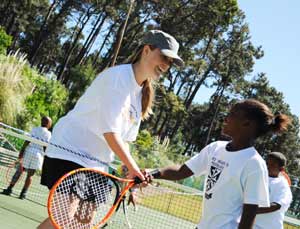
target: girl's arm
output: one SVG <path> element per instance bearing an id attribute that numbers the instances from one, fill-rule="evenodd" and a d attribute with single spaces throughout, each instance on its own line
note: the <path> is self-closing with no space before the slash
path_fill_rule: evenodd
<path id="1" fill-rule="evenodd" d="M 180 180 L 189 177 L 193 175 L 193 172 L 184 164 L 182 165 L 176 165 L 170 166 L 160 169 L 159 168 L 155 174 L 153 174 L 153 176 L 154 178 L 170 180 Z"/>
<path id="2" fill-rule="evenodd" d="M 281 207 L 281 205 L 277 203 L 274 202 L 270 204 L 270 207 L 259 207 L 257 210 L 257 214 L 260 214 L 273 212 L 279 210 Z"/>
<path id="3" fill-rule="evenodd" d="M 238 229 L 249 229 L 253 228 L 255 218 L 258 207 L 258 205 L 250 204 L 244 204 L 243 207 L 242 215 L 241 220 L 239 224 L 239 225 Z"/>
<path id="4" fill-rule="evenodd" d="M 142 180 L 146 180 L 144 176 L 141 172 L 138 166 L 134 160 L 131 154 L 130 155 L 128 144 L 124 142 L 118 134 L 110 132 L 111 133 L 104 133 L 104 137 L 108 144 L 112 150 L 120 159 L 127 167 L 129 171 L 128 177 L 131 178 L 138 177 Z"/>

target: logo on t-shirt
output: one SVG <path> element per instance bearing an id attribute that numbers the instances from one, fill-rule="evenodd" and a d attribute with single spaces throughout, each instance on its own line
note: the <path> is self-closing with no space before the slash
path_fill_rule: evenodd
<path id="1" fill-rule="evenodd" d="M 214 193 L 208 193 L 215 185 L 217 183 L 224 168 L 228 166 L 228 162 L 227 164 L 225 161 L 215 158 L 217 157 L 212 157 L 211 165 L 210 167 L 210 171 L 207 178 L 205 194 L 205 198 L 207 199 L 211 199 L 213 194 Z"/>
<path id="2" fill-rule="evenodd" d="M 134 105 L 131 104 L 130 107 L 129 114 L 130 118 L 129 118 L 131 123 L 135 125 L 138 123 L 138 119 L 139 119 L 138 113 Z"/>
<path id="3" fill-rule="evenodd" d="M 213 166 L 211 166 L 209 175 L 208 176 L 206 187 L 206 191 L 208 191 L 215 185 L 219 178 L 222 171 L 222 170 Z"/>
<path id="4" fill-rule="evenodd" d="M 132 125 L 137 125 L 139 121 L 140 116 L 139 116 L 137 111 L 134 105 L 130 104 L 130 105 L 128 104 L 127 106 L 123 108 L 122 113 L 122 115 L 126 121 L 127 121 Z"/>

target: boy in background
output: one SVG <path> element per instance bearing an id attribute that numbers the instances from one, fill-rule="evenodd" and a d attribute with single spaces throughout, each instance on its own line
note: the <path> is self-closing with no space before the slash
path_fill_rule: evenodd
<path id="1" fill-rule="evenodd" d="M 288 181 L 285 176 L 284 168 L 286 164 L 286 157 L 282 153 L 278 152 L 272 152 L 268 154 L 267 161 L 267 166 L 269 174 L 269 189 L 270 207 L 262 208 L 258 208 L 254 229 L 264 229 L 268 228 L 277 229 L 282 229 L 283 227 L 284 216 L 286 211 L 287 211 L 292 200 L 292 194 L 289 185 Z"/>

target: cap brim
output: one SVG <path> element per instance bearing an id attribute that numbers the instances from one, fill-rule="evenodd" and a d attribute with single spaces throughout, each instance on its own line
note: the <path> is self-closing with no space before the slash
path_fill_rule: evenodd
<path id="1" fill-rule="evenodd" d="M 161 51 L 163 55 L 164 55 L 173 59 L 174 60 L 174 64 L 180 67 L 184 65 L 184 62 L 177 54 L 170 50 L 166 49 L 162 49 Z"/>

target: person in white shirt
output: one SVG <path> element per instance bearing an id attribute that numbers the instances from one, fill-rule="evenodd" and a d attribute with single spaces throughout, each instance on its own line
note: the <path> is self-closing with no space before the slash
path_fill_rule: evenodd
<path id="1" fill-rule="evenodd" d="M 41 170 L 43 161 L 44 153 L 46 148 L 28 141 L 25 141 L 20 151 L 19 156 L 20 165 L 17 169 L 11 181 L 9 186 L 3 190 L 3 194 L 11 195 L 13 188 L 19 179 L 23 172 L 23 171 L 27 171 L 27 176 L 22 190 L 19 197 L 21 199 L 25 199 L 27 191 L 31 184 L 32 180 L 32 176 L 35 174 L 36 170 Z M 50 140 L 51 136 L 51 132 L 49 130 L 52 124 L 52 121 L 50 117 L 44 116 L 41 120 L 41 127 L 35 127 L 32 129 L 30 134 L 35 137 L 46 142 Z"/>
<path id="2" fill-rule="evenodd" d="M 125 64 L 109 68 L 99 74 L 69 113 L 58 121 L 53 130 L 53 136 L 51 142 L 64 147 L 80 154 L 81 156 L 57 147 L 49 146 L 47 150 L 43 168 L 41 183 L 50 189 L 61 176 L 74 169 L 84 167 L 94 168 L 107 171 L 107 163 L 113 162 L 115 153 L 128 169 L 128 177 L 131 178 L 137 177 L 145 181 L 145 176 L 140 170 L 130 153 L 128 142 L 134 141 L 137 136 L 141 120 L 146 119 L 151 113 L 152 100 L 154 96 L 151 82 L 160 78 L 163 73 L 167 72 L 170 67 L 173 63 L 179 66 L 183 66 L 183 61 L 178 55 L 179 44 L 171 35 L 159 30 L 152 30 L 145 34 L 141 45 L 136 54 L 133 56 L 130 64 Z M 49 217 L 38 228 L 53 228 Z"/>
<path id="3" fill-rule="evenodd" d="M 266 229 L 270 228 L 275 229 L 283 229 L 283 224 L 285 212 L 288 210 L 289 206 L 292 201 L 292 195 L 290 187 L 288 181 L 282 173 L 284 173 L 284 168 L 286 164 L 286 157 L 282 153 L 278 152 L 273 152 L 268 154 L 267 160 L 267 164 L 269 175 L 269 189 L 270 207 L 258 208 L 254 229 Z"/>
<path id="4" fill-rule="evenodd" d="M 222 133 L 231 139 L 231 141 L 217 141 L 208 145 L 193 157 L 182 165 L 176 165 L 156 170 L 152 176 L 155 178 L 174 180 L 184 179 L 193 175 L 206 175 L 205 184 L 202 217 L 197 229 L 252 229 L 258 206 L 263 207 L 269 207 L 268 179 L 267 168 L 265 162 L 253 146 L 255 139 L 269 132 L 275 132 L 285 130 L 290 122 L 288 117 L 282 114 L 274 116 L 266 105 L 256 100 L 250 99 L 236 103 L 231 109 L 224 122 Z"/>

